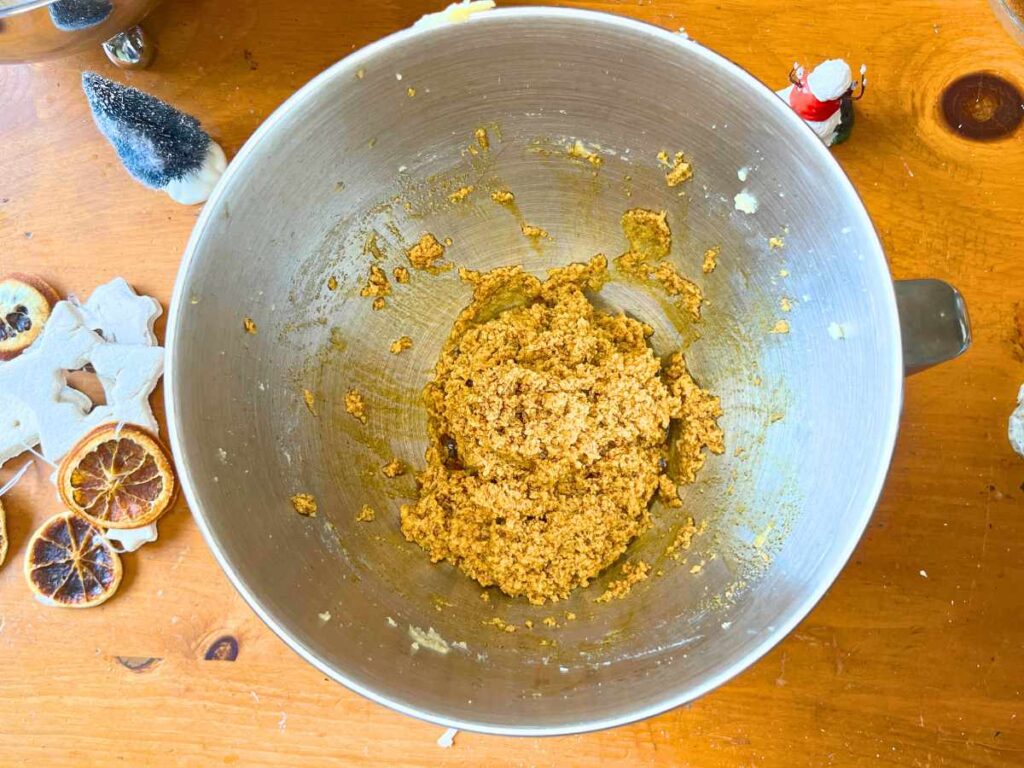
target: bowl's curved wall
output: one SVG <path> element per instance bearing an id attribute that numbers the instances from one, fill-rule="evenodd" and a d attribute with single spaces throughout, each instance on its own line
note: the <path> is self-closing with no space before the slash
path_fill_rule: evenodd
<path id="1" fill-rule="evenodd" d="M 233 163 L 199 221 L 179 277 L 169 325 L 168 407 L 172 439 L 189 502 L 222 564 L 262 617 L 302 654 L 341 682 L 403 711 L 460 727 L 520 733 L 552 733 L 603 727 L 658 712 L 702 693 L 747 666 L 792 628 L 829 586 L 856 543 L 877 500 L 895 438 L 903 377 L 891 279 L 870 221 L 841 169 L 795 115 L 754 79 L 713 53 L 654 27 L 598 14 L 536 9 L 488 12 L 460 26 L 398 34 L 348 57 L 298 93 L 261 128 Z M 377 470 L 393 453 L 421 466 L 424 415 L 416 400 L 452 318 L 468 297 L 454 273 L 433 277 L 418 273 L 376 313 L 358 293 L 372 258 L 361 247 L 370 228 L 378 230 L 388 271 L 403 260 L 399 247 L 428 230 L 452 238 L 451 260 L 475 268 L 522 261 L 531 271 L 623 248 L 617 218 L 634 205 L 669 210 L 678 268 L 703 284 L 709 299 L 699 341 L 657 297 L 626 285 L 607 288 L 601 299 L 652 322 L 659 352 L 692 341 L 687 355 L 700 382 L 723 396 L 728 447 L 685 492 L 685 510 L 711 522 L 685 566 L 662 556 L 680 513 L 655 510 L 656 528 L 633 552 L 663 571 L 611 606 L 594 606 L 601 584 L 550 610 L 479 598 L 480 589 L 447 566 L 434 566 L 397 531 L 398 505 L 415 490 L 411 476 L 386 483 Z M 553 234 L 539 251 L 528 248 L 514 216 L 485 195 L 497 185 L 513 189 L 522 217 Z M 697 169 L 694 180 L 669 189 L 655 155 L 684 150 Z M 350 386 L 365 392 L 371 416 L 365 429 L 345 414 L 341 400 Z M 573 136 L 601 147 L 601 167 L 567 157 L 562 143 Z M 322 511 L 314 520 L 293 514 L 287 499 L 299 491 L 316 494 Z M 509 635 L 482 623 L 495 616 L 520 625 L 530 616 L 539 626 Z M 460 205 L 447 204 L 444 185 L 473 184 L 479 191 Z M 732 197 L 745 187 L 760 200 L 755 215 L 735 211 Z M 431 628 L 449 645 L 445 654 L 413 641 Z M 492 147 L 470 153 L 475 127 L 489 125 Z M 388 343 L 407 332 L 415 347 L 401 357 L 387 354 Z M 355 512 L 367 501 L 379 509 L 376 524 L 355 524 Z M 701 254 L 720 244 L 719 268 L 702 276 Z M 303 404 L 303 387 L 319 397 L 316 417 Z M 256 336 L 241 330 L 246 315 L 257 320 Z M 769 249 L 768 238 L 783 235 L 785 248 Z M 558 630 L 539 625 L 549 615 L 558 617 Z M 790 333 L 769 332 L 784 317 Z"/>

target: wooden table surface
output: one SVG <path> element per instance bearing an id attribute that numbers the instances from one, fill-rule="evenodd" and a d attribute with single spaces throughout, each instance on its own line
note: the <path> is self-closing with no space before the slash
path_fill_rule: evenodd
<path id="1" fill-rule="evenodd" d="M 12 549 L 0 574 L 0 764 L 40 766 L 549 765 L 1005 765 L 1024 765 L 1024 462 L 1007 444 L 1006 422 L 1024 374 L 1024 350 L 1015 334 L 1015 303 L 1024 297 L 1024 131 L 985 144 L 962 137 L 943 124 L 938 104 L 949 82 L 982 69 L 1024 88 L 1024 51 L 1005 34 L 984 0 L 849 0 L 839 3 L 792 0 L 609 0 L 576 3 L 679 28 L 780 88 L 794 59 L 810 63 L 836 56 L 869 64 L 871 83 L 851 141 L 834 153 L 857 186 L 882 237 L 895 277 L 940 277 L 960 287 L 971 310 L 975 343 L 966 357 L 909 379 L 901 432 L 885 493 L 862 543 L 829 594 L 792 635 L 750 670 L 698 702 L 635 725 L 579 737 L 513 740 L 460 732 L 451 750 L 435 746 L 443 729 L 393 713 L 331 682 L 294 654 L 254 616 L 219 569 L 183 503 L 162 522 L 160 542 L 127 558 L 127 574 L 118 597 L 97 610 L 71 612 L 43 607 L 31 599 L 20 570 L 31 530 L 58 509 L 46 473 L 36 467 L 5 498 Z M 118 274 L 167 304 L 182 251 L 198 212 L 133 183 L 93 125 L 78 83 L 81 69 L 94 69 L 137 85 L 200 117 L 231 156 L 284 98 L 333 61 L 437 8 L 434 0 L 167 0 L 147 24 L 160 41 L 160 57 L 146 73 L 117 74 L 98 49 L 60 62 L 0 68 L 0 269 L 41 273 L 61 290 L 82 296 Z M 234 662 L 203 660 L 210 643 L 227 634 L 237 639 L 240 653 Z M 14 460 L 0 471 L 1 485 L 23 461 Z"/>

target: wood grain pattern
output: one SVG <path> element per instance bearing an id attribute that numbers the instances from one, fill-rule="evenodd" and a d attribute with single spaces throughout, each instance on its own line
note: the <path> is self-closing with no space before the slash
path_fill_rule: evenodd
<path id="1" fill-rule="evenodd" d="M 871 84 L 850 142 L 836 150 L 880 231 L 895 276 L 945 278 L 963 290 L 972 314 L 976 346 L 966 357 L 908 381 L 902 429 L 885 495 L 855 556 L 825 599 L 788 639 L 748 672 L 702 700 L 646 722 L 590 736 L 516 741 L 461 733 L 448 751 L 434 745 L 442 729 L 394 714 L 325 679 L 267 630 L 229 586 L 181 502 L 161 526 L 161 542 L 129 558 L 121 594 L 101 608 L 72 614 L 39 606 L 30 598 L 19 569 L 33 527 L 58 509 L 54 491 L 38 466 L 6 497 L 11 548 L 0 582 L 0 763 L 40 766 L 237 764 L 244 766 L 622 765 L 763 766 L 823 765 L 1004 766 L 1024 764 L 1024 656 L 1024 461 L 1011 452 L 1004 431 L 1024 369 L 1014 350 L 1014 304 L 1024 298 L 1024 131 L 997 143 L 975 144 L 952 134 L 941 122 L 937 107 L 944 86 L 966 72 L 989 69 L 1024 87 L 1024 53 L 1002 29 L 984 0 L 849 0 L 841 4 L 790 0 L 607 0 L 569 4 L 620 12 L 688 33 L 773 84 L 782 85 L 791 63 L 840 56 L 870 65 Z M 98 50 L 59 62 L 0 68 L 0 269 L 39 272 L 63 291 L 84 294 L 118 274 L 166 304 L 182 251 L 197 213 L 132 183 L 92 124 L 78 84 L 80 70 L 112 71 Z M 152 70 L 122 77 L 201 117 L 230 155 L 295 88 L 347 52 L 410 23 L 439 4 L 422 0 L 167 0 L 147 24 L 162 46 Z M 238 639 L 237 661 L 204 660 L 209 644 L 225 634 Z M 17 459 L 0 471 L 0 485 L 23 463 Z"/>

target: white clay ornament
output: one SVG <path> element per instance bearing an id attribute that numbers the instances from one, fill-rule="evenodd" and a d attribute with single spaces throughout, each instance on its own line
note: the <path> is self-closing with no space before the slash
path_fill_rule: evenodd
<path id="1" fill-rule="evenodd" d="M 0 464 L 37 443 L 44 458 L 55 464 L 84 435 L 102 423 L 135 423 L 157 434 L 158 426 L 149 404 L 149 397 L 163 372 L 164 349 L 155 345 L 152 326 L 160 311 L 159 303 L 148 297 L 139 297 L 121 278 L 95 290 L 96 302 L 91 298 L 84 306 L 61 300 L 54 307 L 42 333 L 28 350 L 13 360 L 0 364 Z M 95 405 L 83 394 L 67 386 L 66 372 L 81 369 L 90 364 L 104 389 L 107 404 Z"/>

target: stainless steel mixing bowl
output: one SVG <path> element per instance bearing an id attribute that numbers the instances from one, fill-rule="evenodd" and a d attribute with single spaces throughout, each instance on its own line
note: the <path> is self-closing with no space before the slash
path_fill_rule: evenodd
<path id="1" fill-rule="evenodd" d="M 681 36 L 623 18 L 572 10 L 518 9 L 483 13 L 464 24 L 400 32 L 347 57 L 300 90 L 261 127 L 234 160 L 196 226 L 178 278 L 168 329 L 167 402 L 173 448 L 190 506 L 223 568 L 260 616 L 303 657 L 349 688 L 403 712 L 461 729 L 534 735 L 585 731 L 653 715 L 705 693 L 753 663 L 801 620 L 834 580 L 863 532 L 883 484 L 897 429 L 904 369 L 897 301 L 880 244 L 856 193 L 827 150 L 781 100 L 737 66 Z M 495 594 L 485 603 L 479 587 L 447 564 L 434 565 L 398 531 L 398 505 L 416 495 L 412 475 L 386 480 L 379 469 L 392 455 L 422 467 L 426 420 L 419 394 L 454 317 L 470 294 L 453 270 L 436 277 L 415 271 L 378 313 L 359 292 L 374 257 L 366 241 L 374 233 L 388 273 L 424 231 L 451 237 L 450 260 L 477 269 L 519 263 L 533 272 L 625 248 L 618 221 L 625 208 L 666 209 L 675 234 L 673 261 L 707 291 L 705 319 L 695 327 L 664 296 L 636 284 L 615 282 L 597 300 L 650 322 L 660 354 L 683 345 L 698 381 L 722 397 L 728 451 L 711 459 L 696 484 L 683 489 L 683 511 L 653 507 L 654 526 L 626 555 L 650 562 L 656 573 L 620 602 L 594 603 L 616 568 L 565 602 L 539 608 Z M 908 366 L 917 367 L 949 357 L 968 343 L 962 302 L 946 284 L 928 281 L 898 287 L 908 328 Z M 709 526 L 682 559 L 663 552 L 685 513 Z M 669 189 L 658 151 L 685 151 L 696 169 L 693 181 Z M 363 392 L 369 415 L 365 427 L 345 413 L 342 400 L 351 387 Z M 319 516 L 302 518 L 288 504 L 295 493 L 315 494 Z M 521 217 L 488 199 L 497 187 L 514 191 Z M 599 167 L 566 151 L 577 138 L 604 158 Z M 760 201 L 754 215 L 735 210 L 733 198 L 744 187 Z M 552 234 L 534 248 L 519 230 L 523 220 Z M 714 244 L 722 247 L 717 270 L 701 274 L 701 255 Z M 388 353 L 389 341 L 407 333 L 415 346 L 399 356 Z M 354 522 L 364 502 L 379 511 L 374 523 Z M 475 190 L 459 204 L 447 195 L 465 184 Z M 477 127 L 488 127 L 489 150 L 473 142 Z M 487 623 L 495 617 L 520 627 L 510 634 Z M 316 393 L 315 416 L 303 403 L 303 388 Z M 790 333 L 771 333 L 780 319 L 789 320 Z M 243 332 L 244 317 L 255 320 L 257 333 Z"/>

